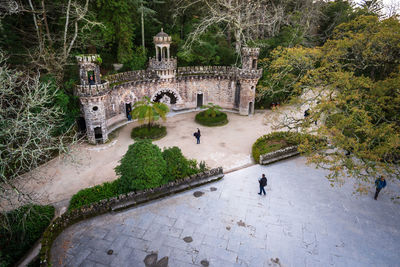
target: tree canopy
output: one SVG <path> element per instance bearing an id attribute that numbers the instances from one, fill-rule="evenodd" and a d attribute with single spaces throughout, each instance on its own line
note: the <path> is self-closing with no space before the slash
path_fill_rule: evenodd
<path id="1" fill-rule="evenodd" d="M 270 65 L 271 71 L 269 80 L 277 83 L 288 96 L 297 96 L 291 98 L 291 103 L 298 104 L 304 109 L 310 107 L 310 117 L 289 116 L 282 122 L 281 126 L 328 137 L 331 149 L 312 153 L 310 161 L 331 171 L 330 179 L 334 180 L 342 175 L 348 175 L 368 180 L 379 175 L 399 175 L 398 162 L 400 158 L 400 112 L 398 108 L 400 103 L 400 33 L 400 21 L 394 18 L 380 20 L 375 16 L 360 16 L 353 20 L 339 25 L 334 31 L 332 36 L 322 47 L 310 48 L 298 47 L 274 50 Z M 305 152 L 312 152 L 310 145 L 304 142 L 300 148 Z M 268 90 L 268 87 L 261 86 L 259 91 Z M 316 127 L 314 121 L 320 122 Z"/>

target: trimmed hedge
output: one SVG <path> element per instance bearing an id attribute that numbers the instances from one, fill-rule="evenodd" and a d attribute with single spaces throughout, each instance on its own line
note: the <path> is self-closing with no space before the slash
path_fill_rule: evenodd
<path id="1" fill-rule="evenodd" d="M 312 135 L 292 132 L 274 132 L 269 134 L 268 134 L 261 137 L 256 140 L 252 147 L 252 156 L 256 163 L 259 163 L 260 155 L 261 155 L 282 149 L 287 147 L 299 145 L 304 138 L 308 142 L 312 142 L 316 144 L 321 144 L 321 142 L 325 142 L 324 140 Z"/>
<path id="2" fill-rule="evenodd" d="M 151 125 L 150 129 L 147 124 L 143 125 L 139 126 L 132 129 L 131 134 L 131 138 L 136 140 L 137 139 L 150 139 L 154 140 L 156 139 L 160 139 L 165 136 L 167 135 L 166 127 L 157 124 Z"/>
<path id="3" fill-rule="evenodd" d="M 160 187 L 172 181 L 176 181 L 195 174 L 206 171 L 208 167 L 201 161 L 198 168 L 196 160 L 190 160 L 186 159 L 178 147 L 166 148 L 162 153 L 159 147 L 153 144 L 148 140 L 141 139 L 129 146 L 128 150 L 121 160 L 119 164 L 115 169 L 120 178 L 112 182 L 107 182 L 103 184 L 81 190 L 72 197 L 68 209 L 70 211 L 75 210 L 83 206 L 87 206 L 105 199 L 109 199 L 129 192 Z"/>
<path id="4" fill-rule="evenodd" d="M 0 220 L 5 220 L 1 222 L 0 235 L 0 266 L 13 266 L 26 254 L 42 235 L 42 234 L 48 226 L 54 216 L 55 210 L 53 206 L 25 205 L 15 210 L 5 213 L 0 213 Z M 12 229 L 6 229 L 3 225 L 8 225 Z"/>
<path id="5" fill-rule="evenodd" d="M 221 126 L 225 125 L 229 122 L 227 118 L 227 114 L 223 112 L 220 112 L 214 117 L 207 115 L 207 110 L 200 112 L 195 116 L 195 121 L 200 124 L 204 126 L 208 126 L 210 127 L 217 126 Z"/>
<path id="6" fill-rule="evenodd" d="M 123 191 L 143 190 L 144 189 L 158 187 L 164 183 L 164 176 L 166 172 L 166 163 L 162 156 L 162 152 L 158 146 L 153 144 L 148 140 L 139 140 L 129 146 L 128 150 L 121 160 L 119 165 L 115 169 L 116 173 L 120 176 L 120 186 Z"/>
<path id="7" fill-rule="evenodd" d="M 68 210 L 76 209 L 85 205 L 89 205 L 89 204 L 97 202 L 104 199 L 108 199 L 115 196 L 119 194 L 119 179 L 110 182 L 106 182 L 100 185 L 97 185 L 93 187 L 83 189 L 79 191 L 74 195 L 72 197 L 70 201 Z"/>

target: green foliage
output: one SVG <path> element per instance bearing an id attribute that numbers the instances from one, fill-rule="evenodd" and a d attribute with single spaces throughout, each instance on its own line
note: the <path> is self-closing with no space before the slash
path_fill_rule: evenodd
<path id="1" fill-rule="evenodd" d="M 357 15 L 352 6 L 350 2 L 346 0 L 336 0 L 334 1 L 330 1 L 323 3 L 322 10 L 321 8 L 322 15 L 320 19 L 318 31 L 319 38 L 320 40 L 320 44 L 322 44 L 328 39 L 332 37 L 333 31 L 335 27 L 341 24 L 349 21 L 355 18 Z"/>
<path id="2" fill-rule="evenodd" d="M 296 145 L 299 146 L 298 150 L 303 153 L 310 153 L 300 144 L 304 143 L 308 143 L 313 150 L 323 149 L 326 145 L 326 143 L 324 140 L 312 135 L 293 132 L 273 132 L 258 138 L 252 147 L 252 156 L 256 163 L 259 163 L 260 155 L 272 152 L 277 150 Z"/>
<path id="3" fill-rule="evenodd" d="M 170 111 L 167 105 L 163 103 L 153 102 L 151 101 L 149 97 L 144 97 L 144 100 L 136 102 L 133 107 L 133 109 L 131 113 L 132 115 L 132 119 L 138 119 L 140 123 L 141 122 L 145 122 L 147 121 L 148 128 L 150 129 L 153 122 L 159 120 L 160 116 L 165 122 L 166 118 L 166 114 Z"/>
<path id="4" fill-rule="evenodd" d="M 299 83 L 301 78 L 309 71 L 317 67 L 321 56 L 320 50 L 316 48 L 306 48 L 302 47 L 286 48 L 279 47 L 272 52 L 271 53 L 271 57 L 260 60 L 260 64 L 264 69 L 263 75 L 258 84 L 257 89 L 257 96 L 258 106 L 269 107 L 271 103 L 286 102 L 290 97 L 299 95 L 302 90 L 295 90 L 295 86 Z"/>
<path id="5" fill-rule="evenodd" d="M 179 148 L 175 146 L 170 148 L 165 148 L 162 154 L 163 157 L 166 162 L 166 173 L 165 177 L 168 182 L 178 180 L 198 172 L 197 165 L 195 162 L 194 166 L 190 164 L 189 160 L 186 159 Z"/>
<path id="6" fill-rule="evenodd" d="M 146 125 L 141 125 L 143 126 L 136 127 L 132 129 L 131 134 L 131 138 L 136 140 L 137 139 L 151 139 L 155 140 L 156 139 L 160 139 L 165 136 L 166 136 L 167 132 L 165 126 L 157 125 L 152 125 L 150 128 Z"/>
<path id="7" fill-rule="evenodd" d="M 195 121 L 200 124 L 206 126 L 211 126 L 209 127 L 217 126 L 221 126 L 225 125 L 229 122 L 227 118 L 227 114 L 223 112 L 220 112 L 216 115 L 214 117 L 209 115 L 209 112 L 208 114 L 206 109 L 205 111 L 199 112 L 195 117 Z"/>
<path id="8" fill-rule="evenodd" d="M 159 147 L 146 140 L 137 140 L 134 144 L 130 145 L 127 152 L 120 161 L 120 164 L 115 169 L 116 173 L 120 176 L 120 191 L 125 192 L 127 191 L 138 190 L 157 187 L 165 183 L 164 176 L 166 172 L 166 163 L 162 156 L 162 153 Z"/>
<path id="9" fill-rule="evenodd" d="M 395 88 L 400 88 L 400 22 L 394 18 L 380 20 L 375 16 L 360 16 L 353 20 L 338 26 L 334 31 L 331 39 L 327 40 L 322 47 L 304 50 L 305 57 L 301 59 L 303 66 L 312 66 L 304 72 L 298 72 L 294 83 L 289 86 L 293 92 L 302 93 L 302 97 L 293 101 L 298 103 L 303 101 L 313 106 L 310 117 L 292 123 L 290 127 L 304 131 L 311 131 L 320 136 L 326 137 L 330 142 L 332 150 L 322 152 L 318 151 L 312 154 L 310 161 L 331 171 L 329 178 L 332 183 L 340 176 L 348 175 L 367 180 L 372 179 L 381 174 L 389 175 L 396 172 L 393 163 L 400 159 L 400 113 L 398 107 L 400 103 L 400 94 Z M 289 65 L 300 65 L 295 58 L 289 58 Z M 301 142 L 304 150 L 311 151 L 309 143 Z M 283 62 L 287 59 L 284 52 L 277 60 Z M 320 122 L 317 127 L 313 125 L 314 120 Z M 351 156 L 345 153 L 351 151 Z"/>
<path id="10" fill-rule="evenodd" d="M 116 43 L 116 51 L 118 63 L 126 63 L 132 60 L 133 50 L 133 45 L 132 41 L 135 34 L 134 20 L 135 8 L 135 1 L 131 0 L 98 0 L 94 3 L 98 21 L 102 22 L 105 27 L 101 27 L 100 31 L 103 40 L 107 43 Z"/>
<path id="11" fill-rule="evenodd" d="M 41 236 L 44 231 L 47 227 L 54 216 L 54 207 L 50 206 L 26 205 L 15 210 L 5 213 L 0 213 L 0 266 L 12 266 L 24 255 L 29 251 L 34 244 Z"/>
<path id="12" fill-rule="evenodd" d="M 201 107 L 203 108 L 207 108 L 207 110 L 205 112 L 207 116 L 211 117 L 215 117 L 221 114 L 222 113 L 221 110 L 222 108 L 218 105 L 216 105 L 212 103 L 208 103 L 208 105 L 205 105 Z"/>
<path id="13" fill-rule="evenodd" d="M 183 45 L 185 41 L 180 39 L 178 35 L 173 35 L 173 38 L 178 44 L 179 49 L 177 54 L 178 62 L 179 66 L 207 65 L 234 65 L 237 58 L 237 56 L 234 49 L 228 44 L 224 35 L 220 33 L 218 29 L 212 29 L 201 36 L 200 40 L 192 45 L 191 49 L 184 48 Z"/>
<path id="14" fill-rule="evenodd" d="M 77 209 L 85 205 L 89 205 L 90 204 L 95 203 L 101 200 L 110 198 L 118 195 L 120 187 L 119 186 L 119 180 L 115 180 L 111 182 L 106 182 L 100 185 L 97 185 L 93 187 L 83 189 L 78 192 L 74 195 L 72 197 L 70 201 L 68 209 L 70 210 Z"/>
<path id="15" fill-rule="evenodd" d="M 146 68 L 146 65 L 148 60 L 147 53 L 143 51 L 143 48 L 138 46 L 135 48 L 135 52 L 134 52 L 131 60 L 125 64 L 123 70 L 125 67 L 129 70 L 141 70 Z"/>
<path id="16" fill-rule="evenodd" d="M 61 122 L 58 126 L 54 133 L 56 136 L 65 133 L 69 128 L 75 124 L 77 118 L 80 113 L 78 101 L 78 98 L 72 93 L 76 84 L 76 80 L 72 79 L 69 80 L 64 83 L 63 88 L 59 88 L 56 83 L 56 79 L 52 75 L 48 74 L 40 77 L 41 82 L 49 84 L 49 88 L 51 92 L 55 94 L 54 100 L 51 106 L 58 108 L 62 111 L 63 117 Z"/>

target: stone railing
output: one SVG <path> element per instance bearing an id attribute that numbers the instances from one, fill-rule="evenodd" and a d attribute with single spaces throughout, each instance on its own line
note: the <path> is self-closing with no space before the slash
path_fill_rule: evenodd
<path id="1" fill-rule="evenodd" d="M 261 155 L 259 161 L 261 165 L 265 165 L 268 164 L 284 159 L 295 156 L 300 154 L 298 151 L 297 146 L 292 146 Z"/>
<path id="2" fill-rule="evenodd" d="M 176 69 L 177 67 L 177 59 L 172 57 L 168 60 L 169 59 L 164 59 L 161 61 L 160 61 L 154 57 L 150 58 L 149 59 L 149 68 L 155 70 L 161 70 L 172 69 Z"/>
<path id="3" fill-rule="evenodd" d="M 101 95 L 105 93 L 109 90 L 109 82 L 105 82 L 101 84 L 89 85 L 77 85 L 76 87 L 78 97 L 79 96 L 96 96 Z"/>
<path id="4" fill-rule="evenodd" d="M 140 80 L 155 79 L 153 78 L 157 77 L 154 71 L 148 70 L 138 70 L 136 71 L 131 71 L 114 74 L 106 76 L 104 79 L 110 82 L 111 86 L 115 85 L 116 83 L 127 82 L 127 81 Z"/>
<path id="5" fill-rule="evenodd" d="M 83 220 L 109 212 L 115 210 L 120 210 L 131 207 L 163 197 L 199 186 L 222 179 L 224 175 L 222 167 L 199 173 L 174 182 L 169 183 L 154 189 L 152 189 L 124 194 L 109 199 L 105 199 L 98 202 L 75 210 L 69 211 L 54 220 L 46 230 L 43 235 L 42 241 L 42 245 L 40 253 L 40 266 L 51 266 L 51 250 L 53 242 L 62 231 L 71 225 Z"/>

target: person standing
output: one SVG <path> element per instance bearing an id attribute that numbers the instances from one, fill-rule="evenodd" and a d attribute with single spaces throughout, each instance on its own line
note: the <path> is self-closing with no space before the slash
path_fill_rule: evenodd
<path id="1" fill-rule="evenodd" d="M 386 181 L 384 177 L 382 175 L 381 177 L 375 180 L 376 191 L 375 194 L 374 199 L 377 200 L 378 195 L 382 188 L 386 187 Z"/>
<path id="2" fill-rule="evenodd" d="M 264 187 L 267 186 L 267 179 L 265 175 L 266 174 L 262 174 L 262 176 L 259 180 L 260 192 L 257 194 L 261 195 L 263 191 L 264 195 L 266 195 L 266 193 Z"/>

